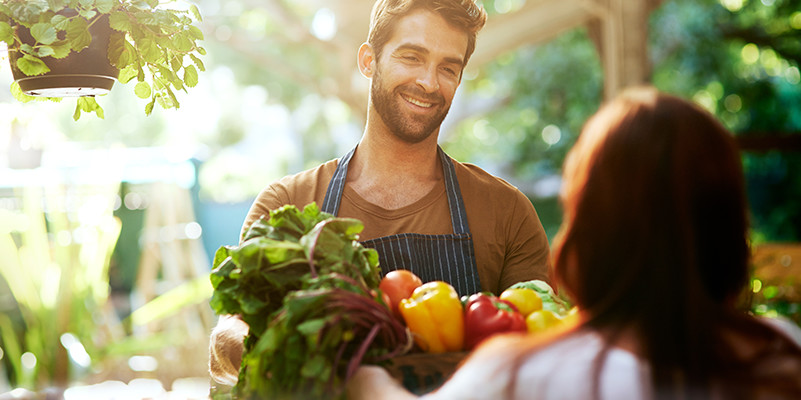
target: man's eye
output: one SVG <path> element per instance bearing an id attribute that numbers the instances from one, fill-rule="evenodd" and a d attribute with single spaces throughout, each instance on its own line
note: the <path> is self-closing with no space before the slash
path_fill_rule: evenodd
<path id="1" fill-rule="evenodd" d="M 404 56 L 403 59 L 409 61 L 418 61 L 418 58 L 414 56 Z"/>

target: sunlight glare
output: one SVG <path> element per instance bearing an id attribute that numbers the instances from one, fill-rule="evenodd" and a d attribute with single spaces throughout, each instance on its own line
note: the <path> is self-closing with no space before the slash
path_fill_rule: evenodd
<path id="1" fill-rule="evenodd" d="M 752 43 L 744 45 L 741 51 L 741 57 L 744 62 L 748 64 L 753 64 L 758 61 L 760 56 L 760 52 L 758 46 Z"/>
<path id="2" fill-rule="evenodd" d="M 334 13 L 331 9 L 323 7 L 315 13 L 311 26 L 311 31 L 314 36 L 322 40 L 327 41 L 331 40 L 336 35 L 337 29 L 336 15 Z"/>
<path id="3" fill-rule="evenodd" d="M 543 128 L 541 135 L 543 141 L 549 145 L 553 145 L 557 143 L 561 140 L 561 130 L 555 125 L 548 125 Z"/>
<path id="4" fill-rule="evenodd" d="M 785 68 L 784 75 L 787 82 L 793 85 L 797 85 L 797 84 L 801 83 L 801 73 L 798 67 L 793 66 L 786 69 Z"/>
<path id="5" fill-rule="evenodd" d="M 733 12 L 738 12 L 744 6 L 745 2 L 745 0 L 719 0 L 720 4 L 730 11 Z"/>
<path id="6" fill-rule="evenodd" d="M 59 341 L 67 351 L 70 357 L 75 363 L 84 368 L 88 368 L 91 364 L 91 358 L 78 338 L 70 332 L 62 334 Z"/>

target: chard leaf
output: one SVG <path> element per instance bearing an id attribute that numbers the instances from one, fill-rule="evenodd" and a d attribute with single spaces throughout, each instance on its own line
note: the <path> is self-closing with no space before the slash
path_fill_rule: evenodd
<path id="1" fill-rule="evenodd" d="M 306 361 L 300 371 L 302 376 L 305 377 L 312 378 L 320 376 L 323 372 L 327 363 L 326 357 L 322 354 L 318 354 Z"/>

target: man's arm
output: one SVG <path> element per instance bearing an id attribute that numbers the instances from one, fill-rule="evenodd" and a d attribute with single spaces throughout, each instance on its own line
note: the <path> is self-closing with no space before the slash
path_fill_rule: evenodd
<path id="1" fill-rule="evenodd" d="M 209 351 L 210 355 L 209 366 L 210 375 L 216 382 L 230 386 L 235 385 L 238 379 L 239 370 L 241 365 L 244 346 L 244 338 L 248 333 L 249 329 L 248 325 L 237 316 L 224 315 L 219 318 L 217 326 L 212 331 L 210 338 L 210 346 Z"/>
<path id="2" fill-rule="evenodd" d="M 499 292 L 518 282 L 535 279 L 543 280 L 550 284 L 550 249 L 548 239 L 535 209 L 530 200 L 521 193 L 519 193 L 514 209 L 509 230 L 509 238 L 505 260 L 499 283 Z"/>

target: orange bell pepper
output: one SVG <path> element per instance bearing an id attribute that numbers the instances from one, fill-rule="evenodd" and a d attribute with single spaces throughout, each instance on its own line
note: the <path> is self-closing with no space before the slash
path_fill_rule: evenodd
<path id="1" fill-rule="evenodd" d="M 446 282 L 438 281 L 433 281 L 424 284 L 415 289 L 410 298 L 404 299 L 399 303 L 399 310 L 412 334 L 417 345 L 424 351 L 430 353 L 439 353 L 462 350 L 464 338 L 464 319 L 462 305 L 458 294 L 454 288 Z"/>

